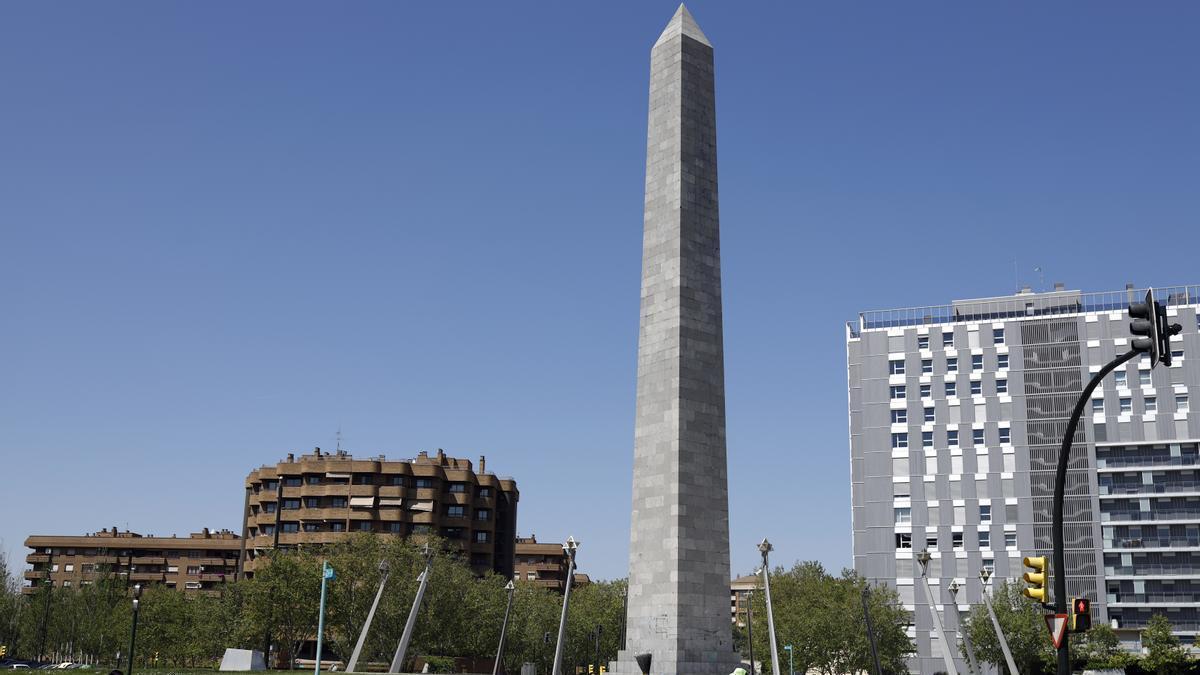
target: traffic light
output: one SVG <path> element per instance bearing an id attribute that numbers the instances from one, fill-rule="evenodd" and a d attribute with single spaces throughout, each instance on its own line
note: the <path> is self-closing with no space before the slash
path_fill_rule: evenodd
<path id="1" fill-rule="evenodd" d="M 595 673 L 594 664 L 588 664 L 588 675 L 595 675 Z"/>
<path id="2" fill-rule="evenodd" d="M 599 675 L 605 675 L 607 671 L 606 666 L 602 664 L 599 668 Z"/>
<path id="3" fill-rule="evenodd" d="M 1131 345 L 1134 350 L 1148 353 L 1152 368 L 1160 363 L 1171 366 L 1171 353 L 1169 340 L 1171 336 L 1180 332 L 1183 328 L 1178 324 L 1169 324 L 1165 308 L 1162 304 L 1155 301 L 1152 288 L 1146 292 L 1145 301 L 1131 303 L 1128 310 L 1131 318 L 1130 331 L 1135 336 Z"/>
<path id="4" fill-rule="evenodd" d="M 1031 585 L 1023 590 L 1023 595 L 1042 603 L 1047 603 L 1047 584 L 1049 573 L 1049 560 L 1044 556 L 1031 557 L 1027 556 L 1023 560 L 1023 565 L 1035 571 L 1024 573 L 1023 580 Z"/>
<path id="5" fill-rule="evenodd" d="M 5 658 L 7 653 L 7 649 L 6 645 L 0 645 L 0 658 Z"/>
<path id="6" fill-rule="evenodd" d="M 1072 632 L 1083 632 L 1091 628 L 1090 604 L 1090 600 L 1086 598 L 1073 598 L 1071 604 L 1071 624 L 1070 628 Z"/>

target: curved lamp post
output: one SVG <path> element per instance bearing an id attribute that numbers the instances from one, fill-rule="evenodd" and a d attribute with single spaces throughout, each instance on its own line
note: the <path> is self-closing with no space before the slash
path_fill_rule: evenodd
<path id="1" fill-rule="evenodd" d="M 774 548 L 765 537 L 757 547 L 761 554 L 763 562 L 762 571 L 764 586 L 765 602 L 767 611 L 769 638 L 772 662 L 772 672 L 777 674 L 781 672 L 780 667 L 773 616 L 773 609 L 770 591 L 769 576 L 769 554 Z"/>

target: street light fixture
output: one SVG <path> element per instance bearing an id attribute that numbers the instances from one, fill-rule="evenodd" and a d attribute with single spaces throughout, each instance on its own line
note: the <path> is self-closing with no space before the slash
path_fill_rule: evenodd
<path id="1" fill-rule="evenodd" d="M 142 584 L 134 584 L 133 590 L 132 609 L 132 622 L 128 662 L 127 674 L 132 675 L 134 666 L 134 659 L 136 635 L 139 614 L 140 598 L 142 591 Z"/>
<path id="2" fill-rule="evenodd" d="M 565 646 L 565 631 L 568 614 L 569 600 L 573 583 L 577 550 L 580 544 L 570 535 L 563 546 L 563 550 L 568 559 L 568 566 L 557 640 L 554 661 L 552 665 L 552 675 L 561 675 L 563 653 Z"/>
<path id="3" fill-rule="evenodd" d="M 515 588 L 514 582 L 510 579 L 504 588 L 507 594 L 506 608 L 503 620 L 501 633 L 493 668 L 492 675 L 499 675 L 502 669 L 502 663 L 505 644 L 506 633 L 513 600 L 513 595 Z"/>
<path id="4" fill-rule="evenodd" d="M 794 675 L 794 658 L 793 645 L 785 645 L 784 649 L 788 652 L 789 658 L 789 675 Z"/>
<path id="5" fill-rule="evenodd" d="M 970 671 L 975 675 L 980 673 L 972 641 L 968 630 L 963 630 L 961 614 L 958 610 L 957 594 L 962 587 L 955 578 L 947 589 L 954 604 L 958 630 L 960 631 L 964 643 L 966 647 L 969 661 Z"/>
<path id="6" fill-rule="evenodd" d="M 764 584 L 764 591 L 768 622 L 769 639 L 772 661 L 772 673 L 780 673 L 780 669 L 778 651 L 773 616 L 773 608 L 770 591 L 769 576 L 769 554 L 774 548 L 765 537 L 757 547 L 761 554 L 763 562 L 762 573 Z"/>

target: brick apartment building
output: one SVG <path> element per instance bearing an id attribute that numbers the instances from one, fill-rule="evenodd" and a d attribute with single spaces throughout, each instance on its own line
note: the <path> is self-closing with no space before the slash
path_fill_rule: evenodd
<path id="1" fill-rule="evenodd" d="M 561 593 L 565 591 L 565 582 L 568 571 L 568 560 L 561 543 L 541 543 L 536 540 L 536 534 L 529 537 L 517 537 L 515 549 L 514 580 L 530 582 Z M 576 571 L 573 582 L 576 586 L 590 583 L 590 576 Z"/>
<path id="2" fill-rule="evenodd" d="M 25 561 L 32 567 L 23 574 L 28 583 L 22 592 L 32 593 L 48 584 L 61 588 L 79 587 L 90 584 L 108 574 L 129 584 L 161 583 L 170 588 L 191 591 L 215 590 L 222 584 L 237 579 L 241 539 L 234 532 L 202 530 L 187 537 L 164 537 L 146 536 L 113 528 L 82 536 L 32 535 L 24 543 L 31 550 Z"/>
<path id="3" fill-rule="evenodd" d="M 245 540 L 244 569 L 248 577 L 253 575 L 256 558 L 264 551 L 330 543 L 350 532 L 365 532 L 403 536 L 434 534 L 461 548 L 474 571 L 481 574 L 489 570 L 510 578 L 513 572 L 518 492 L 515 480 L 486 472 L 485 457 L 480 457 L 477 472 L 469 460 L 449 457 L 440 449 L 433 457 L 422 451 L 415 459 L 399 461 L 378 457 L 358 459 L 343 451 L 328 453 L 319 449 L 298 457 L 290 453 L 284 461 L 252 471 L 247 477 L 243 532 Z"/>

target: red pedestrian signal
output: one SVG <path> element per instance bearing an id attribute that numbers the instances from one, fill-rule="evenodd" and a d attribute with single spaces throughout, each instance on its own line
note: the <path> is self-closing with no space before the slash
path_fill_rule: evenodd
<path id="1" fill-rule="evenodd" d="M 1071 632 L 1083 632 L 1091 628 L 1090 604 L 1090 600 L 1086 598 L 1073 598 L 1071 605 Z"/>

